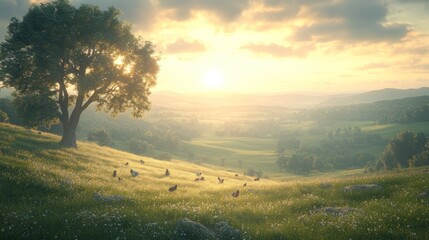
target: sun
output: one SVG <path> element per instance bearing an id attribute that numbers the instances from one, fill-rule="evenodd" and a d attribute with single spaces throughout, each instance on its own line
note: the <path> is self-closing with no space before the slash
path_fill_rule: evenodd
<path id="1" fill-rule="evenodd" d="M 203 77 L 204 86 L 209 89 L 213 90 L 222 88 L 224 83 L 224 76 L 222 72 L 221 71 L 212 69 L 213 70 L 209 70 L 206 72 L 205 73 Z"/>

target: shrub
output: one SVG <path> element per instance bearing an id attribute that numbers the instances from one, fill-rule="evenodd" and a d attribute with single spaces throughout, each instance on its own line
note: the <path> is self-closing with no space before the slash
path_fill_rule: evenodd
<path id="1" fill-rule="evenodd" d="M 155 159 L 161 160 L 165 160 L 169 161 L 173 158 L 172 157 L 169 153 L 165 152 L 161 153 L 160 153 L 154 156 Z"/>
<path id="2" fill-rule="evenodd" d="M 98 145 L 103 146 L 109 145 L 112 142 L 109 134 L 106 130 L 102 129 L 103 130 L 91 131 L 88 134 L 88 140 L 96 142 Z"/>

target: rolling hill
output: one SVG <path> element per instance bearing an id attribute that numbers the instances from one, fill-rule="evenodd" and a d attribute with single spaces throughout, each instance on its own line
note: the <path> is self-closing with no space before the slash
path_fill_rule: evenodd
<path id="1" fill-rule="evenodd" d="M 200 235 L 192 237 L 192 230 L 187 231 L 185 236 L 180 224 L 185 218 L 200 223 L 216 232 L 218 239 L 231 239 L 226 229 L 233 229 L 240 239 L 427 239 L 429 223 L 427 191 L 429 181 L 428 168 L 405 169 L 396 171 L 363 175 L 355 171 L 350 171 L 351 175 L 342 177 L 328 176 L 316 178 L 304 177 L 285 182 L 263 179 L 256 181 L 249 177 L 220 168 L 197 165 L 176 160 L 166 162 L 127 153 L 89 143 L 79 142 L 79 149 L 63 149 L 58 147 L 59 136 L 26 129 L 7 124 L 0 124 L 0 239 L 201 239 Z M 349 184 L 377 184 L 377 189 L 363 192 L 344 191 Z M 206 181 L 195 181 L 196 172 L 201 172 Z M 135 178 L 130 173 L 131 169 L 140 173 Z M 231 196 L 237 189 L 241 191 L 237 198 Z M 177 190 L 172 192 L 167 189 L 177 184 Z M 170 176 L 163 175 L 167 167 L 170 171 Z M 219 184 L 218 177 L 225 179 L 223 184 Z M 118 176 L 112 176 L 114 169 Z M 215 226 L 223 226 L 220 231 Z"/>
<path id="2" fill-rule="evenodd" d="M 322 104 L 327 105 L 344 105 L 364 103 L 371 103 L 379 101 L 388 100 L 400 99 L 405 98 L 422 96 L 429 95 L 429 87 L 423 87 L 416 89 L 397 89 L 389 88 L 377 90 L 361 93 L 350 95 L 343 96 L 333 97 L 322 103 Z"/>

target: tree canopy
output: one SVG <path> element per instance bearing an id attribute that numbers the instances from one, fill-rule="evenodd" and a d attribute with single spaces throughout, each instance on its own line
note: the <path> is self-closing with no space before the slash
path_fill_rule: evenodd
<path id="1" fill-rule="evenodd" d="M 118 20 L 119 10 L 112 7 L 104 11 L 95 6 L 89 5 L 82 5 L 77 8 L 73 6 L 66 0 L 58 0 L 51 3 L 33 4 L 22 20 L 12 18 L 8 28 L 8 35 L 0 47 L 0 81 L 5 86 L 14 88 L 19 96 L 38 95 L 40 99 L 52 98 L 57 104 L 57 116 L 63 125 L 63 137 L 60 144 L 70 147 L 76 147 L 76 138 L 75 131 L 82 113 L 90 104 L 95 103 L 98 110 L 110 112 L 114 117 L 130 108 L 134 117 L 143 117 L 145 111 L 149 110 L 150 106 L 149 96 L 151 87 L 155 85 L 159 69 L 158 60 L 154 45 L 150 42 L 141 40 L 132 34 L 130 25 Z"/>

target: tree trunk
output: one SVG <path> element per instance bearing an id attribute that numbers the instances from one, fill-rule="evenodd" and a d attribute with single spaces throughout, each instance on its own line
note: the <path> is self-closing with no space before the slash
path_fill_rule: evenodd
<path id="1" fill-rule="evenodd" d="M 63 118 L 64 121 L 62 121 L 63 129 L 63 135 L 61 140 L 60 143 L 63 147 L 68 147 L 77 148 L 76 135 L 76 131 L 82 110 L 81 109 L 77 109 L 75 108 L 72 113 L 70 117 L 70 119 L 66 118 Z"/>
<path id="2" fill-rule="evenodd" d="M 76 137 L 76 127 L 71 127 L 70 124 L 66 124 L 68 125 L 63 125 L 63 134 L 62 138 L 60 142 L 60 145 L 64 147 L 68 147 L 77 148 Z"/>

